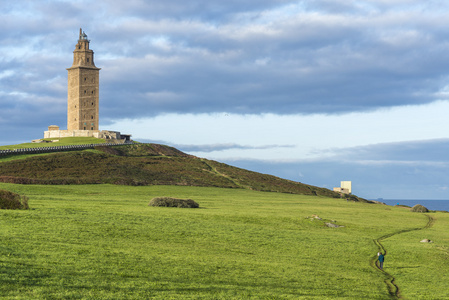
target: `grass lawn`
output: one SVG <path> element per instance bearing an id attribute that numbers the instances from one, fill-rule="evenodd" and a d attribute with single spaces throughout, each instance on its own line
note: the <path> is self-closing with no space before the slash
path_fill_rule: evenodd
<path id="1" fill-rule="evenodd" d="M 30 210 L 14 211 L 0 210 L 0 298 L 5 299 L 296 299 L 390 299 L 384 274 L 369 264 L 378 250 L 373 240 L 381 236 L 410 228 L 423 227 L 428 223 L 424 214 L 412 213 L 404 209 L 379 205 L 348 202 L 339 199 L 234 189 L 164 186 L 71 185 L 58 186 L 20 185 L 0 183 L 0 187 L 29 197 Z M 449 213 L 430 213 L 437 220 L 431 228 L 395 235 L 381 242 L 388 250 L 384 270 L 394 276 L 404 298 L 413 299 L 448 299 L 449 259 Z M 147 205 L 152 198 L 159 196 L 192 199 L 200 204 L 200 209 L 159 208 Z M 330 220 L 345 227 L 330 228 L 323 225 Z M 418 243 L 424 237 L 436 241 L 431 244 Z M 315 214 L 325 220 L 306 218 Z"/>

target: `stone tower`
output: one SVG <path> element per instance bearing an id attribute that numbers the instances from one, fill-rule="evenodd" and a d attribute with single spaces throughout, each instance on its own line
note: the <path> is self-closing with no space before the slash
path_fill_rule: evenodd
<path id="1" fill-rule="evenodd" d="M 68 70 L 68 106 L 67 127 L 68 131 L 80 130 L 99 131 L 99 72 L 100 68 L 97 68 L 94 63 L 94 52 L 88 48 L 90 41 L 80 27 L 79 39 L 74 51 L 73 64 Z"/>

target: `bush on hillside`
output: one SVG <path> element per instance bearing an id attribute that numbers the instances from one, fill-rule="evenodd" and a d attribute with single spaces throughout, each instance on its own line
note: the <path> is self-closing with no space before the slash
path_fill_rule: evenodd
<path id="1" fill-rule="evenodd" d="M 8 191 L 4 190 L 0 190 L 0 209 L 28 209 L 28 198 L 25 196 L 21 196 L 18 194 Z"/>
<path id="2" fill-rule="evenodd" d="M 168 197 L 155 197 L 150 201 L 149 206 L 165 207 L 169 207 L 190 208 L 198 208 L 199 204 L 194 201 L 190 199 L 179 199 Z"/>
<path id="3" fill-rule="evenodd" d="M 419 204 L 416 204 L 418 205 L 413 206 L 411 210 L 413 212 L 421 212 L 421 213 L 425 212 L 429 212 L 429 210 L 425 207 Z"/>

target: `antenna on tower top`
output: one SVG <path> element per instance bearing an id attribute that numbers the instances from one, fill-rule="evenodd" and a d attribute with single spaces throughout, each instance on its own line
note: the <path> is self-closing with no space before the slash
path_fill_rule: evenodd
<path id="1" fill-rule="evenodd" d="M 85 32 L 82 31 L 82 28 L 80 28 L 79 40 L 81 41 L 82 40 L 88 40 L 86 41 L 90 42 L 88 39 L 87 34 L 86 36 Z"/>

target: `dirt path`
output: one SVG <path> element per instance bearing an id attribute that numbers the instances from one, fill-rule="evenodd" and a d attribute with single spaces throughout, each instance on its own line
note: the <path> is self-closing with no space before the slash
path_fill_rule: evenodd
<path id="1" fill-rule="evenodd" d="M 390 274 L 384 270 L 380 270 L 377 264 L 377 255 L 374 255 L 370 261 L 371 266 L 377 270 L 383 273 L 385 277 L 384 281 L 387 286 L 391 299 L 402 299 L 399 286 L 395 282 L 395 277 Z M 373 240 L 377 246 L 380 253 L 381 251 L 385 256 L 387 253 L 387 249 L 382 245 L 381 241 L 382 241 L 390 237 L 395 235 L 413 231 L 426 229 L 432 227 L 435 221 L 433 217 L 426 214 L 425 215 L 428 219 L 427 224 L 423 227 L 408 229 L 399 231 L 386 235 L 385 235 Z"/>
<path id="2" fill-rule="evenodd" d="M 241 188 L 248 189 L 253 189 L 249 186 L 247 186 L 242 184 L 236 180 L 225 174 L 218 171 L 215 167 L 208 163 L 205 159 L 201 159 L 201 161 L 209 167 L 211 172 L 215 174 L 223 177 L 227 179 L 233 183 L 237 186 Z"/>

